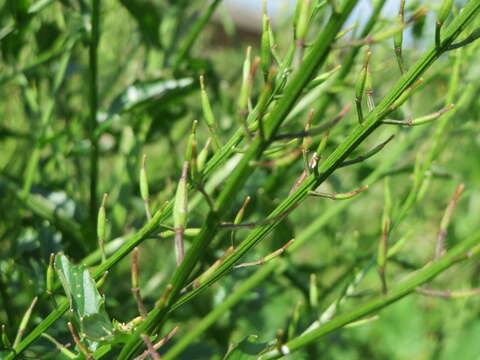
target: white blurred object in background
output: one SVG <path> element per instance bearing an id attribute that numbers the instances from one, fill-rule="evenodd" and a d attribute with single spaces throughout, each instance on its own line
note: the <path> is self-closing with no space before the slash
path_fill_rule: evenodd
<path id="1" fill-rule="evenodd" d="M 241 28 L 248 31 L 256 32 L 261 30 L 262 0 L 224 0 L 224 3 L 228 10 L 228 11 L 236 25 Z M 293 11 L 295 0 L 267 0 L 268 15 L 271 17 L 273 22 L 284 14 Z"/>

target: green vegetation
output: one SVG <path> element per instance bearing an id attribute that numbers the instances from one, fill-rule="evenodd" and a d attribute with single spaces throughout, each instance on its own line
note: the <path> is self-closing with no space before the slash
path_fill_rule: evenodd
<path id="1" fill-rule="evenodd" d="M 0 263 L 0 322 L 2 326 L 1 359 L 232 359 L 411 359 L 477 359 L 480 354 L 477 338 L 480 285 L 476 263 L 480 249 L 480 171 L 478 133 L 479 51 L 480 1 L 398 0 L 398 16 L 386 19 L 382 13 L 386 0 L 375 0 L 369 12 L 354 13 L 359 0 L 298 0 L 293 16 L 272 24 L 266 4 L 256 42 L 242 43 L 220 1 L 4 0 L 0 3 L 1 96 L 0 150 L 0 231 L 2 244 Z"/>

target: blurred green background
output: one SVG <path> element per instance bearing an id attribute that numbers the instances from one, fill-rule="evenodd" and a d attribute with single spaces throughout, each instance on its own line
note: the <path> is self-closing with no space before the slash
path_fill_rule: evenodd
<path id="1" fill-rule="evenodd" d="M 7 323 L 10 334 L 33 297 L 42 295 L 45 288 L 45 272 L 50 252 L 63 251 L 77 262 L 97 247 L 88 240 L 88 165 L 89 143 L 86 124 L 88 117 L 88 58 L 89 4 L 81 0 L 38 1 L 26 0 L 0 1 L 0 242 L 0 323 Z M 100 159 L 99 194 L 108 192 L 108 239 L 115 239 L 136 230 L 146 221 L 137 181 L 142 155 L 146 153 L 152 208 L 156 208 L 174 194 L 192 121 L 202 117 L 197 76 L 204 73 L 210 97 L 224 140 L 239 127 L 235 115 L 245 48 L 251 44 L 258 55 L 259 33 L 238 27 L 222 5 L 191 50 L 187 61 L 174 70 L 175 56 L 191 24 L 205 9 L 203 1 L 103 0 L 101 7 L 101 34 L 99 52 L 99 107 L 98 122 Z M 289 325 L 296 306 L 301 306 L 298 335 L 336 299 L 355 274 L 366 266 L 377 251 L 383 207 L 383 186 L 380 180 L 311 233 L 306 244 L 288 259 L 289 267 L 270 278 L 227 313 L 179 358 L 186 359 L 220 359 L 230 345 L 253 333 L 266 343 Z M 457 98 L 468 90 L 472 94 L 448 123 L 449 129 L 422 196 L 391 238 L 392 243 L 407 236 L 406 245 L 389 261 L 388 280 L 393 285 L 432 259 L 440 221 L 458 183 L 466 186 L 448 231 L 447 248 L 468 236 L 479 225 L 480 197 L 479 76 L 478 45 L 474 44 L 462 51 L 461 81 Z M 288 358 L 295 359 L 480 359 L 480 304 L 476 296 L 451 300 L 413 294 L 380 312 L 378 319 L 334 333 Z M 353 189 L 386 160 L 390 150 L 412 136 L 417 139 L 389 166 L 394 205 L 398 209 L 411 187 L 414 162 L 430 149 L 437 122 L 418 128 L 383 128 L 356 153 L 360 154 L 397 132 L 395 139 L 381 153 L 363 163 L 336 171 L 319 190 L 327 192 L 344 192 Z M 300 158 L 284 167 L 257 169 L 230 209 L 232 221 L 247 194 L 253 197 L 245 218 L 249 221 L 260 220 L 285 197 L 304 167 Z M 142 244 L 140 265 L 142 292 L 147 307 L 152 307 L 175 267 L 172 238 L 153 238 Z M 334 201 L 310 198 L 244 259 L 252 262 L 302 234 L 316 219 L 338 206 Z M 238 269 L 174 313 L 166 327 L 180 326 L 179 339 L 255 269 Z M 427 74 L 425 85 L 415 94 L 406 111 L 396 111 L 397 117 L 421 116 L 438 110 L 444 102 L 454 54 L 444 55 Z M 130 262 L 125 258 L 109 275 L 103 289 L 111 317 L 126 322 L 136 316 L 136 306 L 130 291 Z M 375 46 L 372 69 L 376 96 L 379 100 L 399 77 L 391 40 Z M 478 262 L 451 268 L 429 287 L 439 290 L 460 290 L 480 287 Z M 435 1 L 423 1 L 431 10 L 424 21 L 409 31 L 409 46 L 404 50 L 407 66 L 417 59 L 427 43 L 433 41 Z M 328 83 L 318 91 L 318 98 L 328 92 L 336 95 L 326 114 L 330 119 L 345 104 L 354 102 L 353 87 L 362 59 L 339 89 L 330 88 Z M 381 286 L 373 268 L 339 310 L 345 311 L 370 298 Z M 327 152 L 331 152 L 356 123 L 353 110 L 334 130 Z M 299 104 L 284 131 L 297 129 L 316 102 L 317 97 Z M 48 359 L 61 357 L 50 343 L 41 339 L 25 355 Z M 279 19 L 276 29 L 280 53 L 284 54 L 291 37 L 290 19 Z M 230 244 L 230 232 L 224 230 L 214 243 L 205 263 L 212 263 Z M 189 213 L 189 227 L 200 227 L 208 206 L 201 200 Z M 38 156 L 31 187 L 32 201 L 20 197 L 33 156 Z M 320 302 L 316 308 L 309 303 L 309 277 L 316 274 Z M 70 342 L 64 321 L 58 322 L 51 332 L 62 343 Z M 34 313 L 31 324 L 37 324 L 51 309 L 49 302 L 41 302 Z M 215 175 L 219 182 L 210 188 L 215 195 L 230 170 L 225 167 Z M 325 71 L 340 63 L 346 51 L 340 50 L 328 60 Z M 200 122 L 199 144 L 204 144 L 208 135 L 206 125 Z M 240 230 L 236 236 L 237 245 L 249 230 Z M 41 205 L 53 210 L 53 217 L 43 211 Z M 77 225 L 62 222 L 65 216 Z"/>

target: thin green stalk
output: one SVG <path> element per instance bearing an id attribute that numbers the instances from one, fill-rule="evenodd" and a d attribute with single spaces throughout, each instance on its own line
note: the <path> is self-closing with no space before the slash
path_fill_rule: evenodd
<path id="1" fill-rule="evenodd" d="M 147 317 L 121 351 L 118 360 L 129 359 L 138 349 L 141 344 L 140 334 L 152 332 L 163 323 L 168 310 L 178 296 L 184 286 L 193 268 L 205 251 L 209 243 L 216 233 L 219 227 L 220 215 L 226 212 L 237 193 L 248 177 L 254 171 L 249 162 L 257 159 L 267 147 L 260 137 L 256 137 L 243 157 L 232 173 L 222 190 L 215 205 L 216 209 L 210 212 L 200 234 L 195 239 L 183 262 L 177 269 L 173 276 L 171 283 L 173 288 L 168 298 L 166 307 L 162 309 L 156 308 Z M 356 0 L 346 0 L 340 14 L 333 14 L 324 30 L 313 44 L 300 69 L 295 73 L 286 86 L 282 97 L 277 103 L 265 125 L 265 139 L 273 139 L 278 129 L 316 72 L 326 59 L 331 45 L 335 40 L 336 35 L 357 2 Z"/>
<path id="2" fill-rule="evenodd" d="M 233 266 L 248 250 L 254 246 L 279 224 L 283 217 L 282 214 L 287 214 L 307 197 L 309 191 L 319 186 L 369 134 L 378 127 L 382 118 L 389 112 L 392 105 L 431 65 L 439 57 L 441 53 L 462 31 L 480 10 L 480 3 L 472 0 L 467 5 L 462 12 L 447 29 L 445 40 L 441 49 L 433 47 L 403 76 L 399 80 L 396 85 L 367 117 L 363 125 L 357 125 L 353 131 L 321 165 L 318 170 L 319 178 L 312 175 L 305 180 L 298 189 L 282 202 L 268 217 L 276 220 L 260 226 L 248 236 L 208 279 L 198 288 L 180 299 L 179 304 L 183 303 L 200 291 L 228 273 Z"/>
<path id="3" fill-rule="evenodd" d="M 217 319 L 229 309 L 240 301 L 244 299 L 244 296 L 248 293 L 260 283 L 266 279 L 275 269 L 279 270 L 283 267 L 277 262 L 272 261 L 264 266 L 256 272 L 235 289 L 233 293 L 211 312 L 206 316 L 202 318 L 198 324 L 183 335 L 167 353 L 161 357 L 165 360 L 174 359 L 182 353 L 190 343 L 198 339 L 200 335 L 206 331 L 210 326 L 214 324 Z M 283 265 L 287 265 L 284 262 Z"/>
<path id="4" fill-rule="evenodd" d="M 361 46 L 355 46 L 349 53 L 341 65 L 341 68 L 332 85 L 332 87 L 342 84 L 347 76 L 351 73 L 352 68 L 355 63 L 355 59 L 361 49 Z M 378 0 L 375 4 L 369 19 L 358 38 L 361 39 L 367 37 L 375 26 L 380 15 L 381 11 L 387 0 Z M 315 115 L 313 122 L 315 124 L 321 121 L 324 117 L 325 112 L 329 104 L 334 103 L 333 99 L 334 95 L 329 92 L 321 97 L 316 108 Z"/>
<path id="5" fill-rule="evenodd" d="M 388 97 L 385 106 L 381 106 L 384 102 L 379 105 L 378 110 L 369 115 L 365 124 L 366 130 L 358 130 L 358 126 L 344 144 L 340 145 L 334 153 L 327 160 L 322 168 L 321 177 L 326 178 L 334 169 L 335 165 L 341 162 L 378 124 L 375 123 L 382 118 L 377 114 L 383 114 L 381 110 L 386 111 L 388 107 L 415 79 L 421 73 L 439 56 L 441 48 L 437 54 L 424 56 L 410 72 L 403 77 Z M 171 210 L 167 208 L 156 214 L 152 220 L 143 228 L 123 247 L 96 270 L 95 276 L 100 277 L 104 272 L 129 253 L 137 244 L 157 230 L 159 223 L 169 215 Z M 463 28 L 479 10 L 480 4 L 475 4 L 475 1 L 470 1 L 467 6 L 447 30 L 446 45 L 458 35 Z M 45 327 L 46 322 L 53 323 L 69 305 L 65 304 L 65 308 L 61 311 L 57 310 L 51 314 L 28 336 L 20 343 L 16 353 L 10 353 L 6 359 L 12 359 L 32 343 L 49 325 Z M 150 313 L 145 324 L 141 329 L 153 329 L 160 323 L 167 309 L 156 309 Z M 308 186 L 303 186 L 287 200 L 287 205 L 294 205 L 299 203 L 299 195 L 309 190 Z M 253 237 L 249 241 L 253 246 L 256 238 L 261 239 L 269 230 L 262 227 L 252 233 Z M 253 154 L 260 149 L 254 149 L 261 146 L 253 143 L 249 153 Z M 269 129 L 273 135 L 277 124 L 273 124 Z M 178 293 L 168 299 L 169 307 Z M 134 351 L 136 344 L 132 343 L 126 345 Z M 207 221 L 207 225 L 216 223 L 215 219 Z M 179 280 L 185 275 L 176 275 L 175 280 Z M 183 267 L 188 265 L 183 265 L 177 270 L 177 274 L 182 271 Z M 229 184 L 230 192 L 237 186 Z M 202 232 L 197 240 L 205 236 Z M 316 181 L 309 180 L 311 186 Z M 220 272 L 230 269 L 231 265 Z M 316 57 L 314 50 L 310 54 Z M 249 248 L 244 245 L 242 251 Z M 293 104 L 296 99 L 290 100 Z M 276 210 L 281 211 L 281 206 Z M 213 277 L 217 277 L 219 271 Z M 201 248 L 197 246 L 197 251 Z M 235 256 L 240 255 L 236 252 Z"/>
<path id="6" fill-rule="evenodd" d="M 264 360 L 277 359 L 309 344 L 330 333 L 340 329 L 346 325 L 353 322 L 364 318 L 369 315 L 378 311 L 381 309 L 415 291 L 417 287 L 431 280 L 444 271 L 454 265 L 470 258 L 469 251 L 479 244 L 480 240 L 480 233 L 478 232 L 473 235 L 450 250 L 446 255 L 436 262 L 430 264 L 415 272 L 406 280 L 393 289 L 386 295 L 378 297 L 362 305 L 358 306 L 353 310 L 334 318 L 322 326 L 306 334 L 300 336 L 286 343 L 280 350 L 274 349 L 259 357 L 259 359 Z"/>
<path id="7" fill-rule="evenodd" d="M 173 68 L 174 70 L 178 69 L 182 62 L 188 54 L 194 43 L 197 39 L 203 29 L 207 24 L 211 17 L 222 0 L 213 0 L 209 6 L 206 12 L 200 17 L 199 17 L 191 27 L 189 32 L 186 36 L 185 39 L 176 56 L 173 63 Z"/>
<path id="8" fill-rule="evenodd" d="M 24 177 L 22 192 L 23 196 L 25 196 L 29 193 L 37 172 L 38 164 L 40 159 L 40 155 L 44 145 L 42 143 L 47 132 L 47 128 L 49 125 L 53 115 L 59 90 L 65 76 L 66 70 L 70 59 L 71 49 L 73 46 L 73 41 L 70 46 L 70 47 L 60 60 L 59 70 L 55 76 L 52 94 L 45 107 L 40 122 L 39 136 L 36 140 L 32 154 L 29 158 Z"/>
<path id="9" fill-rule="evenodd" d="M 173 358 L 178 355 L 212 325 L 229 309 L 234 306 L 244 298 L 235 292 L 224 301 L 220 307 L 217 307 L 203 319 L 183 338 L 168 352 L 165 355 L 166 359 Z M 326 211 L 297 236 L 295 242 L 286 250 L 290 253 L 294 251 L 311 238 L 336 215 L 348 206 L 351 201 L 356 201 L 356 199 L 350 199 L 328 207 Z M 412 133 L 405 139 L 397 143 L 395 147 L 388 152 L 387 158 L 383 160 L 378 168 L 362 182 L 372 184 L 381 179 L 385 170 L 389 168 L 408 147 L 420 137 L 421 131 L 417 131 Z M 238 291 L 246 286 L 250 289 L 256 287 L 271 274 L 275 272 L 282 273 L 286 268 L 283 266 L 284 260 L 280 259 L 274 259 L 264 265 L 239 286 Z M 178 307 L 176 303 L 172 308 L 172 312 Z M 196 336 L 190 335 L 192 332 Z"/>
<path id="10" fill-rule="evenodd" d="M 90 110 L 88 125 L 88 133 L 90 144 L 90 190 L 89 215 L 92 238 L 89 245 L 92 249 L 96 246 L 97 242 L 94 235 L 95 233 L 96 219 L 98 207 L 97 200 L 98 168 L 99 154 L 98 139 L 95 135 L 95 131 L 97 126 L 98 96 L 98 48 L 100 33 L 99 24 L 100 26 L 100 0 L 92 0 L 91 26 L 91 30 L 89 48 L 89 104 Z"/>
<path id="11" fill-rule="evenodd" d="M 98 266 L 92 274 L 92 277 L 96 280 L 100 279 L 105 272 L 110 269 L 127 255 L 139 244 L 145 239 L 155 234 L 158 229 L 160 223 L 164 222 L 169 217 L 165 207 L 156 212 L 151 221 L 145 224 L 138 232 L 133 235 L 129 239 L 123 246 L 104 262 Z M 59 303 L 56 309 L 47 316 L 41 323 L 36 326 L 34 330 L 27 335 L 5 358 L 5 360 L 10 360 L 14 359 L 24 351 L 46 331 L 54 322 L 58 320 L 69 307 L 69 301 L 66 299 Z"/>

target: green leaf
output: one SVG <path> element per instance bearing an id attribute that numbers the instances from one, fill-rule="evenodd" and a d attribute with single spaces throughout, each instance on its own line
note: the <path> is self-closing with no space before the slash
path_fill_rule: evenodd
<path id="1" fill-rule="evenodd" d="M 239 343 L 230 350 L 226 355 L 223 360 L 250 360 L 257 359 L 259 354 L 265 347 L 267 343 L 262 343 L 258 342 L 258 336 L 254 335 L 250 335 L 245 338 Z"/>
<path id="2" fill-rule="evenodd" d="M 153 107 L 163 107 L 189 93 L 195 86 L 193 78 L 183 78 L 179 79 L 158 79 L 145 82 L 136 82 L 124 89 L 112 102 L 105 119 L 99 125 L 95 136 L 99 136 L 104 132 L 118 119 L 118 115 L 126 113 L 130 111 L 140 109 L 144 110 Z"/>
<path id="3" fill-rule="evenodd" d="M 64 254 L 58 254 L 55 258 L 55 263 L 54 265 L 70 303 L 70 307 L 73 311 L 81 328 L 80 336 L 96 341 L 107 341 L 111 340 L 113 332 L 113 327 L 108 315 L 105 310 L 105 299 L 97 290 L 96 285 L 89 272 L 84 266 L 76 266 L 72 264 Z"/>

